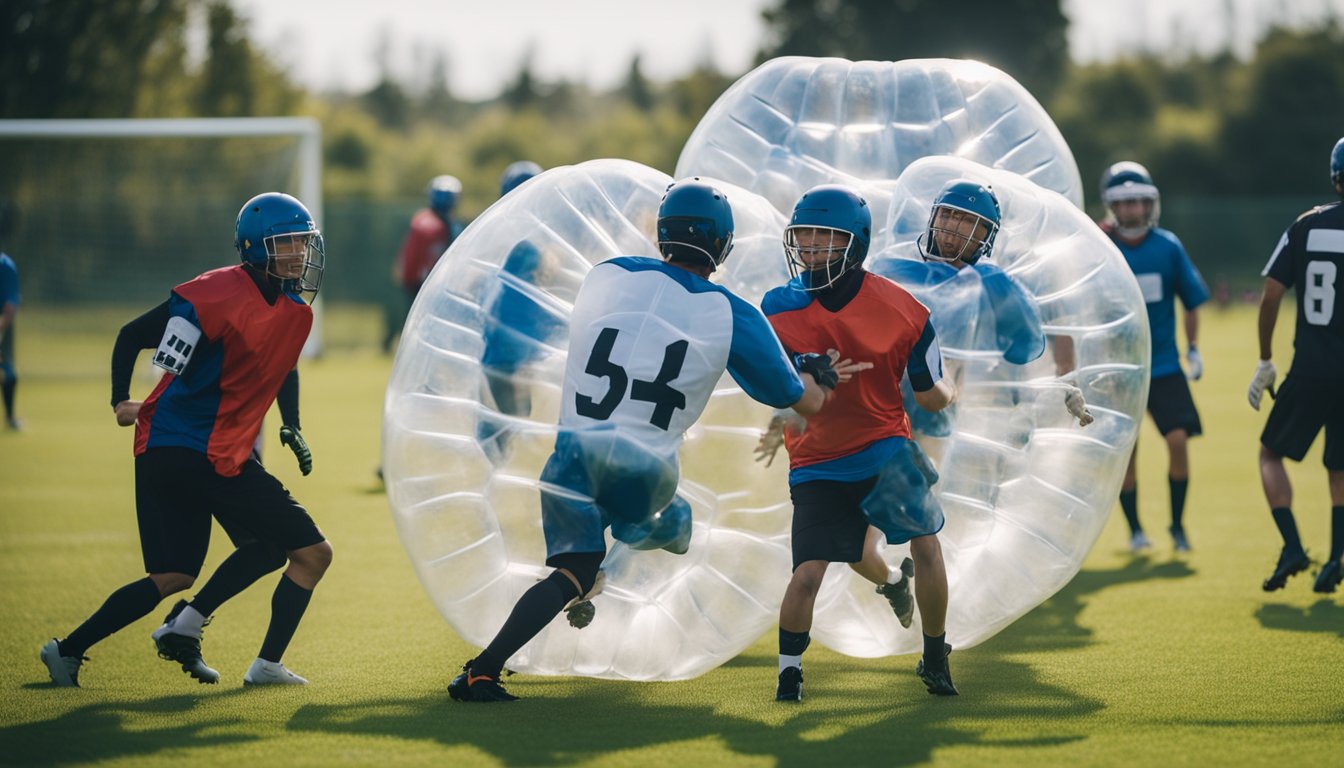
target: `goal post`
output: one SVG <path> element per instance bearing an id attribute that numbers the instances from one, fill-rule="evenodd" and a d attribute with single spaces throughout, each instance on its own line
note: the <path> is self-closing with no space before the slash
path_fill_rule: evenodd
<path id="1" fill-rule="evenodd" d="M 233 218 L 241 204 L 252 195 L 268 191 L 288 191 L 304 202 L 320 229 L 323 223 L 321 125 L 312 117 L 263 117 L 255 118 L 55 119 L 0 120 L 0 196 L 16 203 L 20 218 L 9 247 L 20 264 L 26 301 L 79 304 L 146 300 L 147 292 L 162 296 L 168 287 L 208 269 L 231 263 Z M 314 328 L 304 349 L 307 356 L 322 350 L 321 302 L 316 302 Z"/>

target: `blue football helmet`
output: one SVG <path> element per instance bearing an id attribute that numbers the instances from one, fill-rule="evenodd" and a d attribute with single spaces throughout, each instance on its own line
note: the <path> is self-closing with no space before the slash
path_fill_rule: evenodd
<path id="1" fill-rule="evenodd" d="M 246 202 L 238 214 L 235 227 L 235 245 L 243 262 L 263 272 L 278 282 L 284 292 L 317 294 L 322 280 L 325 256 L 323 239 L 309 211 L 299 200 L 287 194 L 272 192 L 259 195 Z M 302 268 L 297 275 L 291 270 L 281 271 L 276 262 L 277 255 L 293 254 L 297 248 L 303 255 Z"/>
<path id="2" fill-rule="evenodd" d="M 696 177 L 674 182 L 668 187 L 659 207 L 657 223 L 657 244 L 666 261 L 702 262 L 708 259 L 712 271 L 724 262 L 732 248 L 734 224 L 731 208 L 726 196 L 718 189 Z"/>
<path id="3" fill-rule="evenodd" d="M 804 287 L 806 291 L 821 291 L 833 285 L 846 273 L 861 266 L 867 254 L 871 239 L 871 214 L 867 202 L 855 192 L 841 185 L 820 185 L 805 192 L 796 203 L 784 235 L 784 249 L 791 276 L 795 278 L 804 273 L 808 274 Z M 802 254 L 813 255 L 820 252 L 827 253 L 830 257 L 822 264 L 805 261 Z M 800 234 L 807 229 L 812 242 L 800 242 Z M 830 235 L 826 244 L 817 240 L 817 232 Z"/>
<path id="4" fill-rule="evenodd" d="M 433 178 L 427 187 L 428 207 L 440 216 L 446 218 L 455 206 L 462 189 L 462 184 L 456 177 L 449 175 L 441 175 Z"/>
<path id="5" fill-rule="evenodd" d="M 1331 180 L 1334 185 L 1344 185 L 1344 138 L 1340 138 L 1333 148 L 1331 156 L 1330 167 Z M 1343 191 L 1340 195 L 1344 195 Z"/>
<path id="6" fill-rule="evenodd" d="M 520 160 L 509 165 L 502 174 L 500 182 L 500 198 L 512 190 L 533 177 L 542 173 L 543 169 L 537 163 L 527 160 Z"/>
<path id="7" fill-rule="evenodd" d="M 1114 223 L 1115 219 L 1113 209 L 1115 203 L 1127 200 L 1143 200 L 1151 202 L 1151 210 L 1146 227 L 1151 228 L 1157 226 L 1160 215 L 1160 193 L 1146 168 L 1137 162 L 1121 161 L 1110 166 L 1103 172 L 1100 183 L 1101 197 L 1107 211 L 1107 219 Z"/>
<path id="8" fill-rule="evenodd" d="M 974 265 L 982 258 L 990 258 L 994 242 L 1001 225 L 1001 207 L 991 187 L 961 178 L 945 185 L 934 201 L 925 233 L 917 241 L 917 246 L 923 259 L 951 263 L 959 260 L 968 265 Z M 938 234 L 944 234 L 962 242 L 954 254 L 939 246 Z M 948 228 L 949 224 L 955 225 L 968 216 L 975 223 L 969 233 Z M 945 215 L 943 222 L 939 223 L 939 213 L 944 210 L 954 214 L 950 221 Z"/>

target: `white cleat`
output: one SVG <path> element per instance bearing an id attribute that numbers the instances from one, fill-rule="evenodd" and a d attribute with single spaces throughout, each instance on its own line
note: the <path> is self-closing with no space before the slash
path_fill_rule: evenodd
<path id="1" fill-rule="evenodd" d="M 244 685 L 261 685 L 270 684 L 293 685 L 306 685 L 308 681 L 290 671 L 282 664 L 278 662 L 270 662 L 257 657 L 243 677 Z"/>
<path id="2" fill-rule="evenodd" d="M 43 645 L 40 651 L 39 658 L 47 667 L 53 684 L 59 687 L 78 687 L 78 673 L 86 657 L 69 657 L 61 655 L 57 638 L 53 638 Z"/>

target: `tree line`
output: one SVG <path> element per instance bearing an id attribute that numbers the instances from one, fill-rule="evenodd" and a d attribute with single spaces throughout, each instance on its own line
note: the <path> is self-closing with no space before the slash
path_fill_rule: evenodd
<path id="1" fill-rule="evenodd" d="M 706 60 L 693 64 L 685 76 L 661 83 L 648 80 L 636 55 L 621 86 L 605 92 L 543 75 L 526 59 L 499 96 L 481 102 L 458 99 L 448 86 L 449 51 L 421 56 L 416 75 L 398 77 L 385 64 L 393 40 L 381 41 L 379 82 L 361 93 L 316 93 L 302 87 L 250 42 L 249 21 L 225 0 L 12 0 L 0 6 L 0 118 L 53 118 L 314 115 L 324 124 L 325 196 L 331 200 L 393 200 L 416 196 L 432 174 L 453 173 L 464 182 L 463 212 L 471 216 L 493 201 L 500 172 L 511 161 L 528 157 L 547 167 L 598 157 L 625 157 L 671 173 L 683 143 L 708 107 L 741 73 L 722 73 Z M 783 55 L 824 55 L 883 60 L 930 57 L 978 58 L 1022 81 L 1052 115 L 1075 153 L 1091 202 L 1100 170 L 1117 159 L 1137 159 L 1149 167 L 1165 193 L 1192 195 L 1324 194 L 1327 152 L 1344 130 L 1344 26 L 1333 16 L 1310 28 L 1268 27 L 1246 61 L 1230 53 L 1144 53 L 1102 63 L 1078 64 L 1068 59 L 1068 22 L 1058 0 L 961 0 L 959 17 L 976 23 L 952 23 L 944 5 L 926 0 L 779 0 L 763 13 L 768 34 L 757 60 Z M 204 30 L 204 49 L 194 53 L 187 41 L 191 29 Z"/>

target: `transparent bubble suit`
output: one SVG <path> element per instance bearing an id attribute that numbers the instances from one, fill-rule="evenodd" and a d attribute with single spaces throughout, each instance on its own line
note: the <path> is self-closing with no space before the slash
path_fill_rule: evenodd
<path id="1" fill-rule="evenodd" d="M 677 177 L 700 174 L 722 179 L 763 195 L 779 210 L 788 213 L 801 193 L 818 184 L 896 179 L 911 162 L 930 155 L 953 155 L 1018 173 L 1082 206 L 1083 192 L 1077 165 L 1060 132 L 1036 99 L 1009 75 L 981 62 L 947 59 L 917 59 L 893 62 L 853 61 L 836 58 L 786 57 L 769 60 L 739 79 L 713 104 L 685 144 L 676 168 Z"/>
<path id="2" fill-rule="evenodd" d="M 657 208 L 671 177 L 624 160 L 597 160 L 547 171 L 497 202 L 472 223 L 439 261 L 411 310 L 393 368 L 384 406 L 383 467 L 393 519 L 418 576 L 439 611 L 467 643 L 482 647 L 492 639 L 521 594 L 548 573 L 540 521 L 539 474 L 554 445 L 567 343 L 567 321 L 578 287 L 593 264 L 619 255 L 658 256 L 653 239 Z M 737 655 L 774 623 L 789 571 L 787 485 L 780 466 L 763 473 L 751 454 L 770 409 L 749 400 L 726 374 L 682 448 L 680 493 L 692 506 L 696 523 L 689 553 L 634 552 L 609 539 L 604 586 L 592 624 L 579 631 L 559 617 L 507 663 L 516 671 L 639 680 L 671 680 L 695 677 Z M 736 228 L 734 250 L 718 276 L 756 303 L 784 272 L 779 250 L 784 218 L 762 198 L 727 184 L 719 184 L 732 202 Z"/>
<path id="3" fill-rule="evenodd" d="M 959 384 L 958 402 L 950 409 L 950 434 L 944 437 L 915 436 L 937 465 L 941 479 L 934 488 L 947 520 L 939 536 L 949 580 L 947 639 L 954 647 L 967 648 L 985 640 L 1063 587 L 1079 570 L 1112 509 L 1147 401 L 1149 338 L 1143 298 L 1122 256 L 1087 216 L 1062 197 L 1017 175 L 944 155 L 913 162 L 896 182 L 871 183 L 860 190 L 887 203 L 874 212 L 875 226 L 885 229 L 887 246 L 869 256 L 866 267 L 879 274 L 896 275 L 931 310 L 948 376 Z M 915 242 L 926 230 L 933 198 L 953 178 L 991 185 L 1000 201 L 1004 219 L 989 263 L 1016 279 L 1036 303 L 1048 342 L 1041 357 L 1022 366 L 1006 363 L 1002 351 L 1006 342 L 985 297 L 980 271 L 924 264 Z M 922 624 L 917 611 L 912 627 L 902 630 L 885 601 L 845 565 L 832 564 L 816 604 L 813 637 L 826 646 L 852 656 L 872 657 L 921 651 Z M 1066 381 L 1081 387 L 1096 422 L 1082 429 L 1064 406 Z M 1071 347 L 1075 368 L 1061 376 L 1055 357 Z M 893 567 L 908 553 L 908 545 L 886 548 L 885 557 Z"/>

